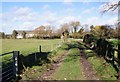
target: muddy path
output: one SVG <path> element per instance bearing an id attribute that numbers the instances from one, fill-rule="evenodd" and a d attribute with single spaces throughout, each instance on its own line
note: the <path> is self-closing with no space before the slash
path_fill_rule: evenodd
<path id="1" fill-rule="evenodd" d="M 83 50 L 80 50 L 80 62 L 82 65 L 82 69 L 84 77 L 85 75 L 86 80 L 99 80 L 99 78 L 96 74 L 95 70 L 93 70 L 92 66 L 88 61 L 85 56 L 85 52 L 84 54 Z"/>
<path id="2" fill-rule="evenodd" d="M 60 67 L 61 64 L 65 57 L 68 55 L 66 51 L 65 54 L 64 54 L 57 58 L 55 63 L 51 64 L 51 66 L 47 69 L 48 70 L 44 72 L 39 78 L 39 80 L 55 80 L 51 77 L 52 75 L 53 74 L 54 74 L 57 68 Z"/>
<path id="3" fill-rule="evenodd" d="M 85 78 L 84 80 L 99 80 L 99 78 L 96 74 L 95 69 L 94 71 L 92 66 L 88 61 L 85 56 L 87 55 L 85 54 L 83 49 L 80 49 L 80 62 L 82 66 L 81 65 L 82 69 L 81 67 L 82 71 L 82 72 Z M 60 66 L 61 66 L 62 62 L 64 59 L 68 54 L 66 51 L 64 54 L 57 58 L 55 63 L 51 64 L 51 66 L 37 79 L 40 80 L 56 80 L 52 78 L 53 75 Z"/>

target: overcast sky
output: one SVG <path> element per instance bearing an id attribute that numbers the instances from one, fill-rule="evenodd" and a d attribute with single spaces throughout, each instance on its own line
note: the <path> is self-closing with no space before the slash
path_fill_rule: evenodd
<path id="1" fill-rule="evenodd" d="M 0 21 L 1 28 L 0 31 L 2 31 L 6 33 L 12 33 L 13 30 L 32 30 L 41 25 L 52 25 L 56 27 L 54 28 L 59 28 L 59 25 L 64 24 L 62 23 L 67 23 L 71 21 L 80 21 L 81 25 L 87 24 L 90 25 L 100 25 L 107 24 L 111 25 L 115 23 L 116 22 L 118 18 L 118 14 L 117 10 L 113 12 L 110 12 L 103 14 L 99 11 L 101 11 L 101 6 L 106 3 L 104 2 L 69 2 L 72 0 L 66 0 L 62 2 L 2 2 L 2 11 L 0 11 L 0 19 L 2 20 L 2 24 Z"/>

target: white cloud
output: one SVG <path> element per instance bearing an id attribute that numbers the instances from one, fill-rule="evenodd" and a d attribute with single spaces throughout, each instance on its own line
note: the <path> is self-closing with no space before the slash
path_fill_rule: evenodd
<path id="1" fill-rule="evenodd" d="M 47 4 L 46 4 L 42 6 L 42 9 L 49 9 L 51 7 Z"/>
<path id="2" fill-rule="evenodd" d="M 3 23 L 2 27 L 5 32 L 7 32 L 11 33 L 12 31 L 12 30 L 16 29 L 21 30 L 19 29 L 23 30 L 21 29 L 26 30 L 32 30 L 32 29 L 37 27 L 38 26 L 42 25 L 46 23 L 50 23 L 51 24 L 56 23 L 56 22 L 58 19 L 58 17 L 57 17 L 55 12 L 51 12 L 51 11 L 47 9 L 47 10 L 41 13 L 42 12 L 36 12 L 31 9 L 32 8 L 24 7 L 20 7 L 18 8 L 19 7 L 12 9 L 9 11 L 5 13 L 3 13 L 3 19 L 4 25 Z M 9 29 L 7 28 L 10 27 Z"/>
<path id="3" fill-rule="evenodd" d="M 47 11 L 43 13 L 43 15 L 42 19 L 45 21 L 50 22 L 48 23 L 52 22 L 55 22 L 57 18 L 57 17 L 55 12 Z"/>
<path id="4" fill-rule="evenodd" d="M 4 22 L 8 22 L 14 21 L 12 22 L 21 21 L 23 22 L 28 21 L 33 21 L 37 19 L 39 15 L 38 14 L 38 13 L 32 11 L 30 8 L 26 7 L 19 7 L 21 8 L 17 8 L 13 9 L 10 11 L 6 13 L 3 13 L 3 20 Z M 11 18 L 11 21 L 10 20 Z"/>
<path id="5" fill-rule="evenodd" d="M 48 26 L 52 24 L 49 23 L 44 23 L 43 26 Z"/>
<path id="6" fill-rule="evenodd" d="M 94 11 L 96 9 L 94 7 L 92 8 L 87 9 L 82 12 L 84 14 L 88 14 Z"/>
<path id="7" fill-rule="evenodd" d="M 91 17 L 87 19 L 84 23 L 84 24 L 93 25 L 107 25 L 105 24 L 114 25 L 117 21 L 117 17 L 113 18 L 107 19 L 100 17 Z"/>
<path id="8" fill-rule="evenodd" d="M 99 18 L 97 17 L 96 17 L 87 18 L 89 19 L 87 20 L 92 22 L 97 20 Z"/>
<path id="9" fill-rule="evenodd" d="M 116 18 L 111 18 L 105 23 L 109 24 L 113 24 L 112 25 L 116 23 L 117 23 L 118 19 L 118 17 L 114 17 Z"/>
<path id="10" fill-rule="evenodd" d="M 73 0 L 65 0 L 62 2 L 73 2 Z"/>
<path id="11" fill-rule="evenodd" d="M 87 19 L 85 23 L 89 25 L 93 24 L 96 25 L 98 24 L 98 17 L 91 17 Z"/>
<path id="12" fill-rule="evenodd" d="M 117 21 L 117 17 L 113 18 L 107 19 L 100 17 L 91 17 L 89 18 L 84 21 L 81 22 L 83 22 L 82 25 L 83 25 L 87 24 L 88 26 L 92 25 L 96 26 L 97 25 L 114 25 Z M 85 27 L 84 26 L 85 30 L 90 30 L 90 28 L 89 27 Z"/>
<path id="13" fill-rule="evenodd" d="M 87 14 L 91 12 L 92 11 L 88 9 L 82 12 L 83 14 Z"/>
<path id="14" fill-rule="evenodd" d="M 33 21 L 39 17 L 37 17 L 35 16 L 39 16 L 38 13 L 32 11 L 30 8 L 26 7 L 21 7 L 23 8 L 18 8 L 15 13 L 14 20 L 17 21 Z"/>
<path id="15" fill-rule="evenodd" d="M 12 19 L 15 21 L 33 21 L 37 19 L 36 15 L 37 17 L 37 13 L 31 13 L 33 12 L 29 13 L 28 14 L 19 16 L 17 15 Z"/>
<path id="16" fill-rule="evenodd" d="M 1 27 L 2 23 L 2 13 L 0 13 L 0 33 L 2 30 L 2 25 Z"/>
<path id="17" fill-rule="evenodd" d="M 38 18 L 40 18 L 39 13 L 32 11 L 32 9 L 28 7 L 15 7 L 17 8 L 13 8 L 6 12 L 7 13 L 2 13 L 3 15 L 3 20 L 2 18 L 3 22 L 2 27 L 3 31 L 11 33 L 9 32 L 12 32 L 12 30 L 16 29 L 20 29 L 18 30 L 23 29 L 29 29 L 33 28 L 33 26 L 37 24 L 35 23 L 39 21 L 42 20 Z"/>
<path id="18" fill-rule="evenodd" d="M 85 19 L 83 19 L 85 21 L 82 21 L 82 14 L 81 16 L 75 16 L 73 15 L 74 11 L 73 7 L 69 6 L 64 10 L 66 11 L 60 11 L 66 14 L 64 14 L 60 15 L 60 14 L 54 11 L 54 12 L 49 9 L 49 5 L 44 5 L 42 8 L 46 10 L 42 12 L 37 11 L 33 11 L 31 8 L 27 7 L 17 7 L 7 11 L 6 13 L 2 13 L 3 15 L 3 23 L 2 27 L 5 32 L 13 32 L 11 31 L 15 29 L 22 30 L 31 30 L 41 25 L 52 25 L 58 27 L 60 27 L 58 26 L 64 23 L 69 23 L 71 21 L 80 21 L 82 25 L 83 24 L 87 24 L 92 25 L 90 24 L 97 25 L 109 23 L 107 24 L 113 24 L 114 20 L 115 22 L 115 17 L 114 19 L 110 18 L 109 20 L 104 20 L 103 18 L 99 17 L 95 16 L 97 17 L 92 17 Z M 95 8 L 91 8 L 91 9 L 83 11 L 83 13 L 89 13 Z M 71 1 L 64 1 L 67 2 L 73 2 Z M 0 13 L 0 17 L 2 16 Z"/>
<path id="19" fill-rule="evenodd" d="M 58 19 L 58 22 L 59 24 L 68 23 L 71 21 L 78 21 L 80 20 L 73 16 L 63 16 L 65 17 L 61 17 L 59 21 Z"/>
<path id="20" fill-rule="evenodd" d="M 0 13 L 0 20 L 2 20 L 2 13 Z"/>
<path id="21" fill-rule="evenodd" d="M 68 6 L 72 6 L 73 4 L 72 5 L 73 0 L 64 0 L 63 3 L 64 4 Z"/>
<path id="22" fill-rule="evenodd" d="M 71 7 L 67 8 L 66 7 L 65 11 L 68 15 L 72 15 L 74 12 L 74 8 L 69 8 Z"/>
<path id="23" fill-rule="evenodd" d="M 23 22 L 19 24 L 18 23 L 14 24 L 11 24 L 10 22 L 8 23 L 3 23 L 2 25 L 2 29 L 4 32 L 10 34 L 8 33 L 12 33 L 13 30 L 30 30 L 34 29 L 36 25 L 32 22 Z"/>
<path id="24" fill-rule="evenodd" d="M 11 26 L 13 25 L 9 22 L 7 23 L 3 22 L 2 25 L 2 31 L 8 34 L 12 33 L 12 30 L 16 29 L 16 26 Z"/>
<path id="25" fill-rule="evenodd" d="M 19 26 L 18 27 L 19 30 L 29 30 L 34 28 L 34 26 L 33 22 L 25 22 Z"/>
<path id="26" fill-rule="evenodd" d="M 29 14 L 32 10 L 30 8 L 26 7 L 20 7 L 22 8 L 18 8 L 15 10 L 15 14 L 19 15 L 22 16 L 20 15 L 25 15 Z"/>

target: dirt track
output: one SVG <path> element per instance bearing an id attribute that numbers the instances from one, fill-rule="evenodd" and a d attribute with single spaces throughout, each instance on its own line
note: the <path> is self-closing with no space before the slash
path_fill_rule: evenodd
<path id="1" fill-rule="evenodd" d="M 62 62 L 63 59 L 68 55 L 67 52 L 66 53 L 56 59 L 56 62 L 51 65 L 47 70 L 47 71 L 43 73 L 43 75 L 38 79 L 41 80 L 55 80 L 50 77 L 50 75 L 51 77 L 53 73 L 54 75 L 54 73 L 58 67 L 59 67 Z"/>
<path id="2" fill-rule="evenodd" d="M 87 60 L 85 57 L 85 52 L 84 54 L 83 50 L 80 50 L 80 55 L 81 53 L 80 58 L 80 62 L 82 65 L 83 73 L 85 76 L 86 80 L 99 80 L 98 76 L 96 74 L 91 65 Z"/>
<path id="3" fill-rule="evenodd" d="M 83 50 L 80 50 L 80 62 L 82 66 L 81 65 L 82 69 L 81 67 L 84 76 L 85 78 L 85 80 L 99 80 L 99 79 L 92 67 L 92 66 L 85 57 L 85 52 L 84 54 Z M 68 54 L 66 53 L 56 59 L 57 62 L 52 64 L 47 70 L 47 71 L 44 72 L 42 76 L 40 76 L 39 80 L 56 80 L 54 79 L 51 77 L 53 73 L 54 74 L 57 68 L 61 65 L 62 61 Z M 83 80 L 82 78 L 81 80 Z"/>

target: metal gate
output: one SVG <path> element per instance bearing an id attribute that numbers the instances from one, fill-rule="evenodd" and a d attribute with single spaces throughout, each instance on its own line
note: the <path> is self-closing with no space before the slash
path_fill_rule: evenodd
<path id="1" fill-rule="evenodd" d="M 18 75 L 18 63 L 19 51 L 13 51 L 11 52 L 10 52 L 3 54 L 0 55 L 1 59 L 1 64 L 2 64 L 0 68 L 0 81 L 5 82 L 9 82 L 16 79 Z"/>

